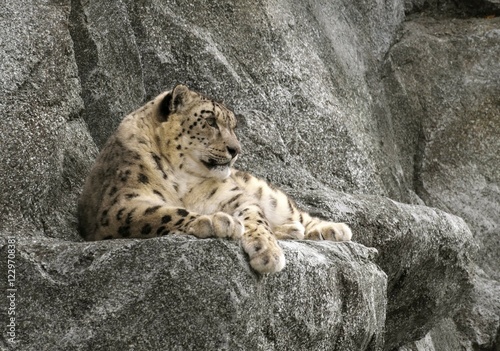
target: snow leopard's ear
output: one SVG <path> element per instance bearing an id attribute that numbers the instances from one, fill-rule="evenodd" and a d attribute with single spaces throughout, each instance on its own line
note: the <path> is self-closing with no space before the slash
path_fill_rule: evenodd
<path id="1" fill-rule="evenodd" d="M 160 109 L 161 121 L 165 122 L 171 114 L 182 110 L 182 107 L 192 101 L 193 95 L 193 91 L 192 93 L 186 85 L 179 84 L 174 87 L 172 91 L 167 93 L 162 100 L 160 105 Z"/>
<path id="2" fill-rule="evenodd" d="M 187 86 L 181 84 L 177 84 L 172 91 L 171 107 L 171 111 L 174 112 L 181 110 L 184 105 L 186 105 L 192 101 L 192 98 L 193 92 L 191 92 Z"/>
<path id="3" fill-rule="evenodd" d="M 159 114 L 158 118 L 160 122 L 165 122 L 167 121 L 170 114 L 171 113 L 170 108 L 172 97 L 172 92 L 170 91 L 165 95 L 161 101 L 159 108 Z"/>

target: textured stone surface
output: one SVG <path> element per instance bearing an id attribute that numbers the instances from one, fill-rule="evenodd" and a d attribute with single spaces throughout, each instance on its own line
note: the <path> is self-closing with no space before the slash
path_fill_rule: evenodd
<path id="1" fill-rule="evenodd" d="M 402 153 L 407 153 L 404 169 L 408 182 L 413 181 L 417 194 L 428 205 L 437 207 L 460 216 L 465 219 L 481 247 L 473 293 L 467 304 L 456 317 L 456 329 L 465 334 L 455 338 L 463 341 L 463 349 L 468 350 L 482 349 L 489 350 L 495 347 L 500 323 L 500 272 L 499 268 L 500 246 L 500 167 L 500 79 L 500 22 L 498 18 L 484 19 L 437 20 L 428 18 L 417 18 L 404 25 L 401 39 L 391 49 L 387 62 L 389 69 L 386 87 L 391 100 L 391 108 L 396 134 L 401 136 Z"/>
<path id="2" fill-rule="evenodd" d="M 150 240 L 120 240 L 103 243 L 73 243 L 42 240 L 17 243 L 17 269 L 23 272 L 15 283 L 22 287 L 17 294 L 19 345 L 25 350 L 254 350 L 348 349 L 357 350 L 381 350 L 386 301 L 386 275 L 371 261 L 376 251 L 357 244 L 282 242 L 288 263 L 282 274 L 260 277 L 250 269 L 243 251 L 237 243 L 216 239 L 198 240 L 193 238 L 172 236 Z"/>
<path id="3" fill-rule="evenodd" d="M 83 119 L 91 127 L 89 131 L 97 145 L 101 147 L 105 142 L 110 132 L 114 130 L 124 116 L 141 104 L 144 98 L 144 91 L 141 62 L 133 31 L 127 14 L 127 10 L 122 1 L 115 1 L 104 3 L 96 1 L 85 1 L 77 0 L 71 2 L 70 23 L 69 27 L 72 41 L 74 45 L 74 58 L 77 64 L 85 109 L 82 114 Z"/>
<path id="4" fill-rule="evenodd" d="M 341 218 L 347 221 L 353 229 L 354 240 L 368 246 L 375 247 L 380 253 L 375 262 L 388 274 L 388 300 L 386 324 L 386 342 L 385 349 L 390 350 L 407 342 L 421 338 L 444 316 L 451 316 L 471 293 L 473 274 L 472 264 L 477 248 L 472 242 L 472 236 L 465 222 L 459 218 L 439 210 L 422 206 L 401 204 L 388 199 L 373 196 L 349 195 L 323 189 L 319 191 L 310 191 L 306 194 L 295 194 L 302 204 L 307 205 L 310 212 L 337 220 Z"/>
<path id="5" fill-rule="evenodd" d="M 83 107 L 77 68 L 73 56 L 72 43 L 67 26 L 69 7 L 43 1 L 7 1 L 0 11 L 0 116 L 0 168 L 1 172 L 0 191 L 0 233 L 13 234 L 23 227 L 29 235 L 39 235 L 77 238 L 74 231 L 75 226 L 74 205 L 85 173 L 95 153 L 95 147 L 85 128 L 77 117 Z"/>
<path id="6" fill-rule="evenodd" d="M 468 18 L 466 17 L 492 16 L 500 14 L 500 0 L 415 0 L 405 0 L 405 13 L 409 14 L 416 13 L 425 13 L 431 17 L 444 17 L 448 18 L 453 17 Z"/>
<path id="7" fill-rule="evenodd" d="M 160 345 L 186 345 L 198 337 L 212 347 L 239 348 L 239 339 L 228 337 L 233 332 L 254 349 L 330 348 L 361 350 L 394 349 L 402 345 L 409 350 L 455 350 L 458 345 L 468 351 L 498 348 L 499 303 L 498 161 L 499 99 L 499 34 L 498 1 L 445 1 L 395 0 L 382 2 L 342 0 L 331 2 L 289 0 L 247 1 L 161 1 L 7 0 L 0 13 L 0 236 L 14 235 L 18 238 L 19 280 L 20 336 L 28 349 L 81 349 L 155 349 Z M 238 245 L 225 241 L 169 238 L 140 242 L 82 243 L 76 234 L 74 211 L 81 185 L 98 149 L 125 113 L 180 81 L 228 103 L 238 113 L 244 154 L 238 165 L 283 187 L 313 214 L 352 224 L 356 242 L 379 249 L 378 257 L 359 244 L 282 243 L 289 264 L 282 275 L 258 279 L 250 270 Z M 475 258 L 476 245 L 462 219 L 428 207 L 402 204 L 395 201 L 436 207 L 464 218 L 480 245 L 481 254 Z M 189 298 L 184 298 L 169 286 L 174 282 Z M 387 274 L 387 302 L 385 295 L 385 278 L 374 262 Z M 176 341 L 170 330 L 184 329 Z M 195 294 L 193 286 L 205 286 L 203 293 Z M 197 306 L 201 312 L 187 315 L 186 311 Z M 314 294 L 321 290 L 329 300 Z M 192 273 L 186 282 L 179 278 Z"/>

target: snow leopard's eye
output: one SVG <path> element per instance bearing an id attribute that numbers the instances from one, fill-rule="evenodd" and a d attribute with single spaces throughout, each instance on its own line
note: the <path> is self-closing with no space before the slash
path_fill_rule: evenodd
<path id="1" fill-rule="evenodd" d="M 205 120 L 209 126 L 210 126 L 214 128 L 218 129 L 218 127 L 217 122 L 215 117 L 207 117 Z"/>

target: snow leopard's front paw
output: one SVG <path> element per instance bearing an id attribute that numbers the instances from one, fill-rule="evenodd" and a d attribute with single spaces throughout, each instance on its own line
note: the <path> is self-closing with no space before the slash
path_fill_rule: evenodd
<path id="1" fill-rule="evenodd" d="M 214 237 L 223 238 L 240 239 L 243 233 L 243 226 L 239 220 L 223 212 L 218 212 L 212 215 L 201 215 L 192 222 L 189 227 L 188 233 L 196 236 L 200 238 Z"/>
<path id="2" fill-rule="evenodd" d="M 249 255 L 251 268 L 260 273 L 273 273 L 281 271 L 285 265 L 285 258 L 282 250 L 278 244 L 276 239 L 273 235 L 262 228 L 257 228 L 256 230 L 245 233 L 242 239 L 242 245 L 245 252 Z"/>
<path id="3" fill-rule="evenodd" d="M 304 239 L 305 229 L 301 222 L 295 221 L 297 222 L 293 222 L 281 225 L 277 227 L 273 228 L 273 232 L 276 238 L 280 240 L 300 240 Z"/>
<path id="4" fill-rule="evenodd" d="M 352 237 L 352 232 L 350 228 L 346 224 L 342 223 L 325 222 L 321 222 L 316 224 L 309 229 L 305 236 L 305 239 L 314 240 L 320 240 L 343 241 L 350 241 Z"/>

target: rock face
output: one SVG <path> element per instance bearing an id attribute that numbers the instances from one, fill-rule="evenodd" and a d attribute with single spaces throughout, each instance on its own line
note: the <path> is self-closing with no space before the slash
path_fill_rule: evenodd
<path id="1" fill-rule="evenodd" d="M 496 0 L 474 2 L 402 0 L 375 2 L 342 0 L 327 2 L 288 0 L 248 1 L 128 1 L 8 0 L 0 11 L 0 194 L 0 253 L 3 262 L 8 253 L 7 238 L 16 238 L 17 344 L 11 343 L 3 329 L 0 346 L 20 349 L 105 350 L 210 349 L 301 350 L 306 349 L 372 350 L 494 350 L 499 347 L 500 294 L 499 243 L 500 164 L 498 159 L 500 122 L 499 7 Z M 245 152 L 238 166 L 275 183 L 293 195 L 301 206 L 318 216 L 351 224 L 355 243 L 281 242 L 288 262 L 282 274 L 260 278 L 252 272 L 238 243 L 177 237 L 150 240 L 83 243 L 76 233 L 75 210 L 80 188 L 99 148 L 126 113 L 179 81 L 222 100 L 239 114 L 239 135 Z M 0 268 L 0 288 L 5 292 L 8 271 Z M 0 299 L 1 311 L 7 311 L 8 300 Z"/>
<path id="2" fill-rule="evenodd" d="M 322 189 L 318 192 L 312 191 L 302 196 L 296 194 L 303 204 L 309 204 L 309 210 L 320 215 L 330 214 L 335 219 L 342 218 L 347 219 L 356 233 L 363 233 L 355 239 L 363 244 L 377 248 L 380 254 L 374 261 L 388 274 L 386 332 L 385 349 L 390 350 L 409 341 L 419 339 L 440 320 L 454 310 L 470 295 L 472 275 L 471 260 L 474 256 L 475 248 L 467 225 L 460 219 L 436 209 L 415 205 L 404 205 L 385 198 L 370 196 L 351 196 Z"/>
<path id="3" fill-rule="evenodd" d="M 201 240 L 173 236 L 154 240 L 118 241 L 107 243 L 78 243 L 44 242 L 21 245 L 17 268 L 23 272 L 17 284 L 21 286 L 37 286 L 28 296 L 20 295 L 18 312 L 20 316 L 29 315 L 29 319 L 22 318 L 19 327 L 23 350 L 49 349 L 56 350 L 289 350 L 346 348 L 356 350 L 377 350 L 382 346 L 385 314 L 386 275 L 372 262 L 373 250 L 357 244 L 337 245 L 333 243 L 283 243 L 289 264 L 283 274 L 259 277 L 249 269 L 244 252 L 237 243 L 213 239 Z"/>
<path id="4" fill-rule="evenodd" d="M 494 350 L 499 347 L 498 338 L 500 327 L 500 284 L 499 280 L 500 234 L 500 157 L 498 153 L 500 149 L 500 62 L 497 58 L 500 54 L 500 36 L 498 20 L 433 18 L 413 18 L 403 25 L 401 38 L 390 50 L 386 64 L 388 75 L 386 83 L 395 129 L 411 130 L 404 135 L 406 159 L 405 171 L 409 182 L 413 180 L 415 190 L 421 199 L 428 205 L 437 207 L 460 216 L 467 222 L 481 247 L 481 254 L 477 262 L 473 293 L 466 304 L 452 320 L 445 319 L 438 328 L 439 332 L 434 331 L 427 337 L 426 350 L 442 350 L 444 341 L 439 335 L 445 330 L 454 337 L 451 345 L 460 344 L 459 349 L 448 345 L 447 349 L 482 350 Z M 460 333 L 450 332 L 458 329 Z"/>

